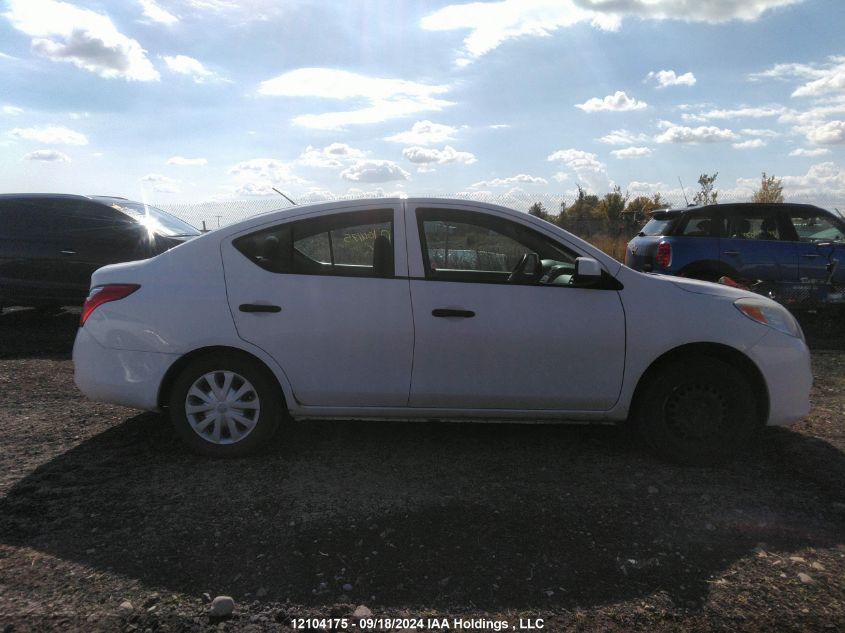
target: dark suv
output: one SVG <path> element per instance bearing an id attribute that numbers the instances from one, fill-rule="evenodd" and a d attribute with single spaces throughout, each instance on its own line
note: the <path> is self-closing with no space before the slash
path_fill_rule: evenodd
<path id="1" fill-rule="evenodd" d="M 815 206 L 802 204 L 737 203 L 656 211 L 638 235 L 629 242 L 626 252 L 626 264 L 636 270 L 677 275 L 713 281 L 726 276 L 743 283 L 765 282 L 796 283 L 827 281 L 832 274 L 834 284 L 845 283 L 845 266 L 832 265 L 837 259 L 845 264 L 845 222 L 831 213 Z"/>
<path id="2" fill-rule="evenodd" d="M 91 274 L 98 268 L 108 264 L 152 257 L 200 234 L 194 227 L 163 211 L 144 204 L 114 197 L 49 194 L 2 194 L 0 198 L 0 308 L 11 305 L 45 307 L 81 305 L 88 293 Z"/>

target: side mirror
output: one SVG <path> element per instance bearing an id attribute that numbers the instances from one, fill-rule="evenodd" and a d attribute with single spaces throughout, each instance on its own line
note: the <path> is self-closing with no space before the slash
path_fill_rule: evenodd
<path id="1" fill-rule="evenodd" d="M 577 257 L 575 264 L 575 275 L 579 282 L 585 282 L 596 281 L 600 279 L 602 274 L 602 270 L 598 261 L 589 257 Z"/>

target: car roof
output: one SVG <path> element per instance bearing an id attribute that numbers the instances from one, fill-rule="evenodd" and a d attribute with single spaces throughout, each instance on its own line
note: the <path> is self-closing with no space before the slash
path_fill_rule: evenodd
<path id="1" fill-rule="evenodd" d="M 650 212 L 651 215 L 663 213 L 681 214 L 717 208 L 735 207 L 747 208 L 749 211 L 760 207 L 777 207 L 797 209 L 810 209 L 825 210 L 818 206 L 806 203 L 768 203 L 746 202 L 728 202 L 724 203 L 703 205 L 690 205 L 686 207 L 656 209 Z"/>

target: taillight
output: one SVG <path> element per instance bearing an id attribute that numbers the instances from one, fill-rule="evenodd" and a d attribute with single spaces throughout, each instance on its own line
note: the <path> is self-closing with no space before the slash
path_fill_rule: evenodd
<path id="1" fill-rule="evenodd" d="M 141 285 L 135 284 L 106 284 L 108 285 L 98 286 L 91 289 L 89 294 L 84 303 L 80 317 L 80 327 L 84 325 L 90 315 L 96 308 L 105 303 L 122 299 L 139 289 Z"/>
<path id="2" fill-rule="evenodd" d="M 655 257 L 655 263 L 659 266 L 666 268 L 670 267 L 672 251 L 671 250 L 671 244 L 667 242 L 660 242 L 658 245 Z"/>

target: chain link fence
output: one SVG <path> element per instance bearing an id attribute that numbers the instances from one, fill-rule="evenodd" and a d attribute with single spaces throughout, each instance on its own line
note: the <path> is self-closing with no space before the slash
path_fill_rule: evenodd
<path id="1" fill-rule="evenodd" d="M 572 214 L 573 206 L 578 203 L 578 196 L 543 193 L 515 192 L 499 194 L 492 194 L 485 192 L 461 192 L 451 195 L 441 194 L 413 196 L 473 200 L 492 203 L 526 212 L 538 203 L 547 218 L 554 222 L 562 208 L 570 212 L 566 228 L 574 233 L 588 238 L 606 230 L 606 221 L 601 211 L 592 212 L 596 205 L 605 199 L 604 195 L 586 195 L 587 202 L 577 214 Z M 280 196 L 237 200 L 226 200 L 196 203 L 162 203 L 153 205 L 169 212 L 201 229 L 213 230 L 255 215 L 293 206 Z M 648 215 L 638 210 L 631 211 L 632 204 L 639 196 L 634 194 L 622 195 L 624 207 L 621 214 L 620 232 L 628 233 L 641 225 Z M 785 202 L 814 204 L 829 209 L 837 209 L 845 213 L 845 198 L 822 196 L 789 196 Z M 379 196 L 367 194 L 330 197 L 322 195 L 296 200 L 300 204 L 345 200 L 368 199 Z M 681 209 L 689 203 L 681 194 L 673 195 L 661 195 L 662 206 Z M 750 202 L 750 197 L 724 197 L 720 194 L 719 203 Z"/>

